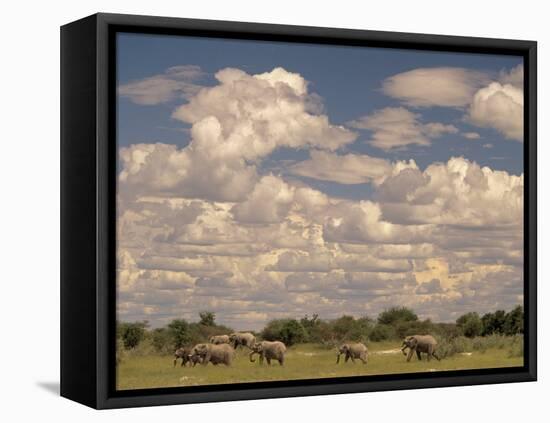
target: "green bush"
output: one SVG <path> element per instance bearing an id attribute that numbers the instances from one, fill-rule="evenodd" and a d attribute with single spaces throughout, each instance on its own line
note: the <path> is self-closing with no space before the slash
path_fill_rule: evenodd
<path id="1" fill-rule="evenodd" d="M 436 349 L 436 353 L 440 359 L 447 358 L 453 356 L 453 355 L 472 351 L 473 347 L 473 340 L 463 336 L 459 336 L 454 338 L 448 339 L 439 339 Z"/>
<path id="2" fill-rule="evenodd" d="M 384 324 L 376 324 L 373 328 L 370 334 L 370 340 L 374 342 L 378 342 L 398 338 L 394 327 L 390 325 Z"/>
<path id="3" fill-rule="evenodd" d="M 294 344 L 303 342 L 307 340 L 307 334 L 303 326 L 295 319 L 277 319 L 269 322 L 261 333 L 261 337 L 266 340 L 271 341 L 279 340 L 289 346 Z"/>
<path id="4" fill-rule="evenodd" d="M 524 312 L 522 306 L 518 306 L 506 314 L 505 321 L 503 327 L 503 332 L 507 335 L 523 334 L 524 330 Z"/>
<path id="5" fill-rule="evenodd" d="M 152 331 L 151 336 L 151 342 L 154 349 L 157 353 L 164 354 L 171 354 L 175 351 L 173 339 L 169 330 L 165 328 L 157 328 Z"/>
<path id="6" fill-rule="evenodd" d="M 132 349 L 137 347 L 141 341 L 145 338 L 146 332 L 145 330 L 149 322 L 143 321 L 141 322 L 123 322 L 118 324 L 117 331 L 121 340 L 122 340 L 123 344 L 126 349 Z"/>
<path id="7" fill-rule="evenodd" d="M 388 325 L 392 325 L 398 322 L 407 322 L 414 321 L 418 320 L 418 316 L 411 309 L 404 307 L 393 307 L 380 313 L 378 317 L 378 323 Z"/>
<path id="8" fill-rule="evenodd" d="M 483 325 L 482 321 L 477 312 L 471 312 L 461 316 L 457 319 L 456 323 L 461 329 L 464 335 L 465 336 L 471 338 L 482 335 L 483 331 Z"/>
<path id="9" fill-rule="evenodd" d="M 183 319 L 175 319 L 169 323 L 167 328 L 173 343 L 173 348 L 176 349 L 183 347 L 191 342 L 191 334 L 188 322 Z"/>
<path id="10" fill-rule="evenodd" d="M 518 334 L 513 336 L 510 347 L 509 346 L 508 355 L 510 357 L 523 357 L 524 355 L 524 337 L 522 334 Z"/>

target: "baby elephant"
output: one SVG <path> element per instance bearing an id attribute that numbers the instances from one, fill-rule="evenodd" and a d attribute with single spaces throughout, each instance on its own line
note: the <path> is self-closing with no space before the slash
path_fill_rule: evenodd
<path id="1" fill-rule="evenodd" d="M 277 360 L 281 366 L 284 364 L 285 355 L 286 351 L 286 347 L 284 343 L 279 341 L 260 341 L 262 342 L 257 342 L 252 345 L 251 350 L 249 357 L 250 361 L 254 363 L 253 355 L 258 354 L 260 358 L 258 363 L 263 364 L 264 357 L 266 360 L 268 365 L 271 365 L 271 360 Z"/>
<path id="2" fill-rule="evenodd" d="M 219 345 L 220 344 L 229 344 L 230 342 L 229 336 L 227 335 L 215 335 L 210 337 L 209 342 L 213 344 Z"/>
<path id="3" fill-rule="evenodd" d="M 365 364 L 367 364 L 368 358 L 368 349 L 364 344 L 360 343 L 345 343 L 338 348 L 336 365 L 340 360 L 340 356 L 345 353 L 345 362 L 347 363 L 349 359 L 355 364 L 355 359 L 359 359 Z"/>
<path id="4" fill-rule="evenodd" d="M 406 338 L 403 342 L 401 350 L 405 356 L 408 354 L 404 351 L 409 347 L 409 352 L 407 358 L 407 362 L 409 362 L 415 352 L 417 356 L 418 360 L 421 360 L 421 353 L 427 353 L 427 360 L 430 361 L 431 357 L 435 358 L 439 361 L 440 359 L 435 352 L 437 346 L 437 342 L 433 336 L 429 335 L 414 335 Z"/>
<path id="5" fill-rule="evenodd" d="M 211 344 L 197 344 L 192 348 L 189 358 L 192 360 L 198 360 L 202 365 L 206 365 L 210 362 L 214 365 L 223 364 L 230 366 L 233 360 L 235 354 L 235 350 L 230 345 L 226 344 L 217 345 Z"/>
<path id="6" fill-rule="evenodd" d="M 185 347 L 183 348 L 179 348 L 175 351 L 174 356 L 174 367 L 176 366 L 178 358 L 179 359 L 181 359 L 181 366 L 186 366 L 187 364 L 190 360 L 189 356 L 191 352 L 191 348 L 189 347 Z"/>

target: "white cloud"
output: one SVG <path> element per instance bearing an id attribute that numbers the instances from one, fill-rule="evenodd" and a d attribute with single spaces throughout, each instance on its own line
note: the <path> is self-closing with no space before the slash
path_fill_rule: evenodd
<path id="1" fill-rule="evenodd" d="M 332 181 L 344 184 L 358 184 L 370 182 L 379 183 L 392 173 L 395 167 L 417 167 L 412 159 L 409 163 L 403 162 L 393 165 L 387 160 L 370 156 L 365 154 L 351 154 L 339 155 L 327 152 L 313 150 L 310 154 L 310 159 L 295 164 L 290 167 L 289 171 L 294 174 L 320 180 Z"/>
<path id="2" fill-rule="evenodd" d="M 187 103 L 176 109 L 173 114 L 174 118 L 196 125 L 206 120 L 212 120 L 219 128 L 219 134 L 215 138 L 201 139 L 197 149 L 208 149 L 212 155 L 228 157 L 237 156 L 245 160 L 255 160 L 269 154 L 278 147 L 302 148 L 315 147 L 332 151 L 355 140 L 358 136 L 344 127 L 330 124 L 326 115 L 313 114 L 309 107 L 307 81 L 298 74 L 289 72 L 281 68 L 277 68 L 270 72 L 258 75 L 250 75 L 238 69 L 228 68 L 215 73 L 220 85 L 203 89 Z"/>
<path id="3" fill-rule="evenodd" d="M 480 134 L 476 132 L 466 132 L 461 134 L 464 138 L 471 140 L 477 140 L 481 138 Z"/>
<path id="4" fill-rule="evenodd" d="M 468 112 L 468 120 L 477 126 L 494 128 L 501 133 L 507 138 L 518 141 L 523 141 L 523 89 L 510 84 L 502 84 L 498 82 L 494 82 L 476 92 Z"/>
<path id="5" fill-rule="evenodd" d="M 504 171 L 496 171 L 486 167 L 482 167 L 461 157 L 450 158 L 447 163 L 435 163 L 427 167 L 425 171 L 409 169 L 394 177 L 388 178 L 381 186 L 379 192 L 384 217 L 393 222 L 404 223 L 454 225 L 480 227 L 506 225 L 521 226 L 523 219 L 523 175 L 519 176 L 511 175 Z"/>
<path id="6" fill-rule="evenodd" d="M 129 98 L 132 102 L 142 105 L 155 105 L 172 101 L 181 98 L 188 98 L 197 93 L 201 87 L 194 82 L 200 79 L 204 75 L 200 67 L 192 65 L 182 65 L 168 68 L 164 73 L 155 75 L 139 80 L 129 82 L 118 87 L 118 92 L 120 96 Z"/>
<path id="7" fill-rule="evenodd" d="M 276 176 L 270 175 L 263 177 L 258 183 L 245 201 L 236 205 L 233 209 L 234 216 L 237 221 L 251 223 L 274 223 L 279 222 L 286 216 L 292 205 L 294 198 L 294 193 L 295 189 Z"/>
<path id="8" fill-rule="evenodd" d="M 373 132 L 372 137 L 369 141 L 371 145 L 384 150 L 388 150 L 396 148 L 403 148 L 409 145 L 429 146 L 431 143 L 431 139 L 437 138 L 447 133 L 455 134 L 459 130 L 454 126 L 449 124 L 433 123 L 423 123 L 419 121 L 420 115 L 412 112 L 402 107 L 388 107 L 351 122 L 350 126 L 360 129 L 367 129 Z"/>
<path id="9" fill-rule="evenodd" d="M 311 114 L 306 81 L 298 74 L 288 72 L 281 68 L 259 75 L 250 75 L 240 70 L 228 68 L 216 73 L 219 85 L 202 89 L 189 99 L 188 103 L 176 109 L 173 114 L 176 118 L 192 124 L 190 144 L 180 149 L 173 145 L 159 144 L 138 144 L 123 148 L 120 155 L 123 167 L 119 180 L 134 191 L 162 193 L 167 196 L 195 197 L 218 201 L 241 201 L 252 189 L 257 181 L 256 164 L 279 147 L 300 148 L 313 147 L 330 150 L 334 150 L 355 140 L 356 134 L 343 127 L 330 124 L 326 115 Z"/>
<path id="10" fill-rule="evenodd" d="M 178 317 L 195 320 L 199 310 L 214 310 L 218 321 L 240 329 L 259 329 L 270 319 L 317 313 L 324 319 L 346 314 L 374 316 L 385 308 L 397 304 L 411 307 L 422 316 L 451 321 L 466 308 L 482 312 L 516 304 L 521 297 L 520 272 L 522 264 L 523 177 L 483 167 L 463 158 L 453 158 L 444 163 L 433 163 L 421 171 L 414 161 L 393 161 L 341 150 L 357 137 L 350 131 L 330 123 L 320 107 L 319 98 L 309 93 L 307 81 L 301 76 L 281 69 L 253 76 L 236 69 L 226 69 L 217 74 L 219 85 L 203 88 L 174 114 L 192 125 L 190 143 L 184 148 L 163 144 L 137 144 L 120 149 L 121 170 L 119 184 L 117 234 L 118 313 L 122 320 L 149 319 L 155 327 Z M 422 144 L 446 133 L 459 133 L 454 126 L 433 122 L 423 123 L 419 116 L 401 107 L 378 112 L 359 121 L 359 126 L 368 126 L 385 150 L 404 146 L 389 139 L 404 138 Z M 282 168 L 293 174 L 345 184 L 373 183 L 359 200 L 342 200 L 308 186 L 305 181 L 274 174 L 262 174 L 262 160 L 281 147 L 309 150 L 310 159 Z M 501 85 L 509 78 L 517 80 L 516 71 L 501 75 Z"/>
<path id="11" fill-rule="evenodd" d="M 524 69 L 523 64 L 520 64 L 515 67 L 509 70 L 502 70 L 500 73 L 499 82 L 504 85 L 509 84 L 521 89 L 523 89 L 524 79 Z"/>
<path id="12" fill-rule="evenodd" d="M 463 107 L 469 104 L 475 92 L 489 80 L 484 73 L 462 68 L 441 67 L 433 68 L 419 68 L 392 76 L 383 81 L 382 88 L 383 92 L 390 97 L 396 98 L 410 106 L 425 107 L 432 106 L 455 107 Z"/>

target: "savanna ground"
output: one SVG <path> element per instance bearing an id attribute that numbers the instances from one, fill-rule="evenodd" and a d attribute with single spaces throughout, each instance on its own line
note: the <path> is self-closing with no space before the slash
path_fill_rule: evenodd
<path id="1" fill-rule="evenodd" d="M 369 343 L 369 362 L 364 366 L 360 361 L 344 363 L 342 355 L 340 364 L 336 365 L 336 351 L 314 344 L 297 344 L 287 349 L 285 366 L 281 367 L 275 360 L 270 367 L 264 362 L 263 366 L 259 365 L 257 357 L 255 363 L 249 362 L 247 349 L 239 349 L 232 366 L 214 365 L 190 367 L 181 367 L 179 360 L 177 366 L 173 368 L 173 356 L 154 354 L 128 354 L 117 368 L 117 388 L 121 390 L 148 388 L 171 387 L 280 380 L 288 380 L 402 373 L 513 367 L 523 366 L 523 357 L 512 353 L 505 347 L 494 347 L 483 350 L 474 350 L 455 354 L 440 361 L 432 360 L 428 362 L 423 354 L 423 361 L 418 361 L 415 357 L 406 363 L 406 358 L 399 350 L 399 343 L 391 341 Z"/>

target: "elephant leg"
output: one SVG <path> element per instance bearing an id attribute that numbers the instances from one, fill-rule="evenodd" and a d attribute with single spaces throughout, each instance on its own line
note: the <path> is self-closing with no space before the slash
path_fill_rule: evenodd
<path id="1" fill-rule="evenodd" d="M 339 364 L 340 359 L 340 355 L 342 354 L 337 354 L 337 357 L 336 364 Z"/>
<path id="2" fill-rule="evenodd" d="M 266 358 L 267 363 L 270 367 L 271 363 L 271 358 L 267 357 Z"/>
<path id="3" fill-rule="evenodd" d="M 178 358 L 174 359 L 173 366 L 175 367 L 177 363 L 177 359 Z"/>
<path id="4" fill-rule="evenodd" d="M 264 357 L 264 355 L 262 354 L 260 354 L 259 361 L 260 365 L 263 365 Z"/>
<path id="5" fill-rule="evenodd" d="M 284 362 L 284 357 L 282 356 L 278 359 L 280 366 L 283 366 Z"/>
<path id="6" fill-rule="evenodd" d="M 350 357 L 348 354 L 347 354 L 345 358 L 345 363 L 347 363 L 349 361 Z"/>
<path id="7" fill-rule="evenodd" d="M 406 360 L 407 362 L 411 362 L 410 361 L 414 352 L 414 350 L 412 349 L 410 349 Z"/>
<path id="8" fill-rule="evenodd" d="M 421 355 L 420 351 L 416 350 L 417 357 L 420 362 L 421 360 Z"/>

